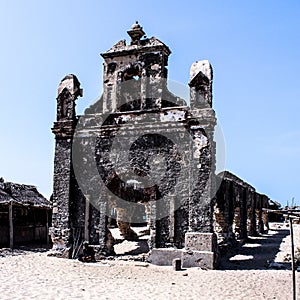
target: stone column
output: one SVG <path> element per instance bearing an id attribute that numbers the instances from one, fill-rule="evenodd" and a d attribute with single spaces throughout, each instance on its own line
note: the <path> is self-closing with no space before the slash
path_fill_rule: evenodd
<path id="1" fill-rule="evenodd" d="M 251 192 L 251 217 L 251 226 L 250 235 L 254 236 L 257 235 L 256 222 L 256 196 L 255 192 Z"/>
<path id="2" fill-rule="evenodd" d="M 227 181 L 223 180 L 218 191 L 217 196 L 217 200 L 214 209 L 214 231 L 217 235 L 218 241 L 219 244 L 223 242 L 227 239 L 228 227 L 227 229 L 228 221 L 228 202 L 227 204 L 228 196 Z"/>
<path id="3" fill-rule="evenodd" d="M 241 208 L 242 206 L 241 202 L 243 201 L 242 196 L 242 191 L 241 186 L 236 183 L 233 183 L 233 190 L 234 202 L 233 209 L 234 207 L 233 224 L 233 231 L 235 234 L 237 239 L 241 239 L 241 228 L 242 220 L 241 222 L 242 216 L 242 212 Z"/>
<path id="4" fill-rule="evenodd" d="M 150 250 L 156 247 L 156 201 L 155 199 L 151 199 L 149 203 L 150 203 L 150 237 L 148 241 L 149 248 Z"/>
<path id="5" fill-rule="evenodd" d="M 169 227 L 169 240 L 172 245 L 174 245 L 175 227 L 175 200 L 173 195 L 171 196 L 170 197 L 170 203 L 169 212 L 170 210 L 169 219 L 170 220 Z"/>
<path id="6" fill-rule="evenodd" d="M 52 226 L 50 229 L 53 245 L 53 250 L 59 250 L 64 257 L 69 257 L 68 249 L 70 251 L 71 243 L 70 216 L 69 206 L 70 194 L 71 163 L 71 139 L 57 139 L 55 147 L 54 173 L 53 184 L 53 204 L 52 202 L 54 208 L 52 218 Z"/>
<path id="7" fill-rule="evenodd" d="M 99 237 L 99 250 L 105 254 L 107 254 L 106 252 L 107 232 L 108 231 L 107 224 L 107 201 L 101 200 L 98 205 L 99 209 L 99 223 L 98 227 Z"/>
<path id="8" fill-rule="evenodd" d="M 98 245 L 99 241 L 99 229 L 100 215 L 99 210 L 92 205 L 92 203 L 90 203 L 90 208 L 89 215 L 90 213 L 89 228 L 89 240 L 90 244 L 97 245 Z"/>
<path id="9" fill-rule="evenodd" d="M 246 201 L 247 209 L 247 234 L 251 236 L 254 236 L 256 231 L 255 230 L 255 217 L 254 198 L 254 194 L 252 188 L 248 187 L 250 188 L 246 188 L 246 193 L 247 197 Z"/>
<path id="10" fill-rule="evenodd" d="M 240 204 L 241 204 L 240 210 L 241 214 L 240 225 L 240 239 L 247 239 L 247 189 L 244 187 L 242 187 L 241 190 L 241 200 Z"/>
<path id="11" fill-rule="evenodd" d="M 156 205 L 156 247 L 161 248 L 159 247 L 165 248 L 166 246 L 170 246 L 170 206 L 169 201 L 171 201 L 169 196 L 165 197 L 169 200 L 165 201 L 163 202 L 165 203 L 157 202 Z M 166 215 L 163 218 L 162 215 Z"/>
<path id="12" fill-rule="evenodd" d="M 189 181 L 190 183 L 188 221 L 189 219 L 189 230 L 185 235 L 185 247 L 188 252 L 192 251 L 193 255 L 188 254 L 183 260 L 183 265 L 189 266 L 196 265 L 196 260 L 208 260 L 205 264 L 209 268 L 213 268 L 217 259 L 217 249 L 216 236 L 213 232 L 213 213 L 215 198 L 215 154 L 215 143 L 213 139 L 216 122 L 215 114 L 212 108 L 212 78 L 213 80 L 212 67 L 208 61 L 200 61 L 193 64 L 190 71 L 190 94 L 191 116 L 188 120 L 189 131 L 192 137 L 190 148 L 190 170 Z M 202 248 L 198 245 L 208 245 Z"/>
<path id="13" fill-rule="evenodd" d="M 89 241 L 90 231 L 89 218 L 90 220 L 90 203 L 88 198 L 86 196 L 85 205 L 85 211 L 84 228 L 84 239 L 87 241 Z"/>
<path id="14" fill-rule="evenodd" d="M 234 220 L 234 214 L 235 202 L 234 185 L 232 181 L 230 181 L 229 184 L 228 204 L 228 224 L 229 236 L 233 243 L 234 241 L 235 243 L 235 236 L 233 228 Z"/>
<path id="15" fill-rule="evenodd" d="M 55 149 L 54 166 L 53 189 L 53 196 L 52 203 L 53 207 L 52 226 L 49 230 L 50 232 L 53 244 L 53 250 L 57 256 L 70 257 L 72 252 L 73 234 L 71 228 L 71 217 L 72 213 L 70 206 L 72 188 L 71 181 L 73 175 L 72 166 L 72 142 L 75 129 L 77 123 L 77 119 L 75 111 L 75 101 L 82 93 L 78 79 L 73 75 L 67 75 L 61 82 L 58 88 L 57 107 L 57 120 L 54 124 L 52 131 L 55 135 Z"/>
<path id="16" fill-rule="evenodd" d="M 191 130 L 194 141 L 191 147 L 191 166 L 189 182 L 190 182 L 189 211 L 189 231 L 196 232 L 213 232 L 213 201 L 214 197 L 213 193 L 214 181 L 215 181 L 214 174 L 215 167 L 214 166 L 214 146 L 211 139 L 212 135 L 209 131 L 204 132 L 198 127 L 202 125 L 192 126 Z M 195 128 L 195 131 L 192 129 Z"/>

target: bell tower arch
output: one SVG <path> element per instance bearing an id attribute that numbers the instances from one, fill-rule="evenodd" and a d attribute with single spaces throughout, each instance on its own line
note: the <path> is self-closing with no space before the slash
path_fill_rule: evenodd
<path id="1" fill-rule="evenodd" d="M 171 53 L 170 49 L 156 37 L 146 38 L 143 29 L 137 21 L 127 32 L 131 39 L 130 44 L 126 45 L 126 40 L 122 40 L 117 43 L 110 49 L 106 52 L 101 54 L 104 59 L 103 86 L 103 113 L 108 113 L 137 110 L 160 109 L 163 105 L 163 93 L 166 88 L 168 58 Z M 137 99 L 133 99 L 134 103 L 129 103 L 129 105 L 124 105 L 124 101 L 120 95 L 124 94 L 120 89 L 125 88 L 131 89 L 131 94 Z"/>

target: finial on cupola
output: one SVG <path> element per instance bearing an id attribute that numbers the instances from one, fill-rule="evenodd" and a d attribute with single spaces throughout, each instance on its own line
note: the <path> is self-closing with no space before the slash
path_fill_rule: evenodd
<path id="1" fill-rule="evenodd" d="M 143 27 L 141 27 L 137 20 L 136 23 L 132 25 L 130 30 L 127 31 L 128 34 L 131 38 L 131 44 L 136 44 L 145 34 L 144 30 L 143 32 Z"/>

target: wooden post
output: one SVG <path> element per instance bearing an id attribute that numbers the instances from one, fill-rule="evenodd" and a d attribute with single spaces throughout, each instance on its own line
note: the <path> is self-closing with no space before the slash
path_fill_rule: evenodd
<path id="1" fill-rule="evenodd" d="M 45 209 L 46 215 L 46 244 L 48 248 L 49 245 L 49 213 L 48 209 Z"/>
<path id="2" fill-rule="evenodd" d="M 292 268 L 292 272 L 293 290 L 293 300 L 296 300 L 296 283 L 295 268 L 294 251 L 294 245 L 293 228 L 293 222 L 291 217 L 289 216 L 290 233 L 291 237 L 291 250 Z"/>
<path id="3" fill-rule="evenodd" d="M 34 244 L 36 241 L 36 237 L 37 239 L 36 234 L 36 212 L 34 208 L 35 207 L 32 207 L 33 213 L 33 240 Z M 30 208 L 27 209 L 29 213 L 30 209 Z M 38 238 L 40 237 L 39 235 Z"/>
<path id="4" fill-rule="evenodd" d="M 12 202 L 10 202 L 9 207 L 9 224 L 10 240 L 10 248 L 13 249 L 14 247 L 14 236 L 13 219 L 13 206 Z"/>

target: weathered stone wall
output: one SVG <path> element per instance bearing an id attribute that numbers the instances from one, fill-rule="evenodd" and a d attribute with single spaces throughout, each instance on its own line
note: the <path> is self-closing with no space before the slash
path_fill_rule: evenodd
<path id="1" fill-rule="evenodd" d="M 227 171 L 220 174 L 218 179 L 222 181 L 219 189 L 217 193 L 215 209 L 214 210 L 214 229 L 218 237 L 218 242 L 220 246 L 224 245 L 226 246 L 234 244 L 236 240 L 242 240 L 247 239 L 248 236 L 253 236 L 264 232 L 268 227 L 268 220 L 267 215 L 263 210 L 263 208 L 268 208 L 269 198 L 265 195 L 257 193 L 254 188 L 230 172 Z"/>
<path id="2" fill-rule="evenodd" d="M 74 143 L 79 145 L 83 149 L 88 143 L 92 149 L 93 137 L 88 138 L 86 132 L 97 131 L 95 158 L 101 179 L 105 183 L 101 191 L 100 202 L 109 199 L 110 206 L 121 206 L 119 199 L 129 202 L 135 202 L 148 203 L 152 196 L 154 201 L 164 198 L 164 202 L 153 203 L 150 213 L 150 219 L 156 220 L 153 224 L 150 220 L 150 226 L 153 230 L 155 246 L 164 247 L 168 245 L 184 246 L 184 234 L 189 230 L 204 232 L 211 232 L 212 225 L 211 223 L 210 190 L 200 195 L 199 188 L 206 189 L 210 186 L 207 180 L 212 180 L 210 166 L 210 150 L 202 152 L 194 165 L 195 171 L 191 173 L 190 156 L 194 149 L 192 144 L 186 144 L 184 153 L 180 156 L 177 147 L 181 142 L 180 136 L 188 133 L 181 123 L 166 121 L 160 121 L 170 107 L 157 115 L 162 117 L 156 117 L 156 122 L 149 122 L 148 113 L 143 115 L 139 111 L 138 118 L 146 118 L 138 127 L 128 128 L 122 124 L 121 143 L 115 149 L 119 132 L 110 125 L 95 127 L 96 120 L 92 121 L 88 118 L 93 127 L 85 125 L 82 131 L 78 130 Z M 133 186 L 129 183 L 133 178 L 138 179 L 131 171 L 132 167 L 137 173 L 147 173 L 147 166 L 149 159 L 156 160 L 156 167 L 151 174 L 153 181 L 160 182 L 151 193 L 151 189 L 143 187 L 143 182 L 136 182 L 139 188 Z M 137 137 L 141 137 L 134 143 L 129 152 L 130 161 L 123 160 L 128 156 L 127 145 Z M 135 120 L 136 116 L 134 113 L 126 113 L 127 119 Z M 193 134 L 199 138 L 203 133 L 194 129 Z M 82 172 L 82 181 L 89 176 Z M 116 123 L 119 118 L 120 114 L 113 117 Z M 111 114 L 110 124 L 114 122 Z M 202 167 L 198 169 L 199 161 Z M 170 136 L 172 140 L 167 138 L 164 136 Z M 114 155 L 114 162 L 110 161 Z M 159 165 L 163 161 L 168 163 Z M 81 165 L 86 166 L 83 160 Z M 179 209 L 174 213 L 175 207 Z M 97 190 L 92 193 L 97 195 Z M 89 179 L 85 183 L 90 184 Z M 190 192 L 192 186 L 194 190 Z M 111 153 L 116 150 L 115 154 Z M 85 167 L 81 169 L 89 169 Z"/>

